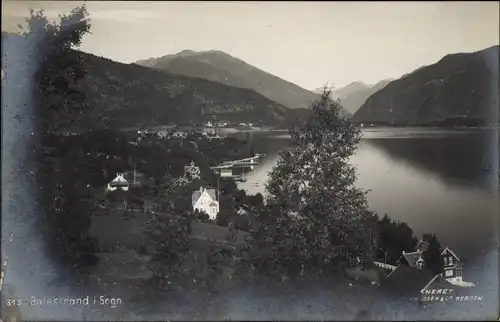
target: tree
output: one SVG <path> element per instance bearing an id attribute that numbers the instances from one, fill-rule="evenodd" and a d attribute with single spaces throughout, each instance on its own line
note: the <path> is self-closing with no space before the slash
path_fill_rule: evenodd
<path id="1" fill-rule="evenodd" d="M 185 193 L 185 187 L 180 186 L 173 189 L 164 194 L 162 199 L 164 212 L 153 214 L 151 218 L 146 225 L 146 234 L 151 241 L 154 249 L 154 256 L 149 264 L 149 267 L 153 273 L 160 287 L 164 286 L 166 282 L 175 277 L 178 267 L 189 251 L 189 245 L 191 230 L 191 223 L 193 219 L 193 215 L 188 209 L 189 200 L 184 197 Z"/>
<path id="2" fill-rule="evenodd" d="M 220 226 L 226 227 L 228 226 L 230 222 L 230 218 L 232 217 L 229 211 L 225 209 L 221 209 L 217 215 L 216 218 L 215 223 Z"/>
<path id="3" fill-rule="evenodd" d="M 441 254 L 441 247 L 440 243 L 434 234 L 428 239 L 429 245 L 427 251 L 424 252 L 424 261 L 427 269 L 436 274 L 442 273 L 444 264 Z"/>
<path id="4" fill-rule="evenodd" d="M 25 21 L 29 24 L 23 34 L 26 39 L 37 42 L 39 48 L 37 57 L 40 62 L 36 76 L 38 100 L 38 113 L 37 118 L 41 123 L 43 145 L 49 145 L 51 132 L 67 129 L 88 107 L 82 85 L 86 72 L 81 56 L 72 49 L 80 44 L 84 35 L 90 31 L 90 22 L 87 10 L 84 5 L 73 9 L 68 15 L 59 15 L 59 22 L 49 22 L 42 10 L 37 12 L 30 10 L 30 15 Z M 93 195 L 86 182 L 84 166 L 79 154 L 74 154 L 82 149 L 71 149 L 64 159 L 52 158 L 42 155 L 41 169 L 39 178 L 43 178 L 43 198 L 45 217 L 40 218 L 42 226 L 46 228 L 47 247 L 52 257 L 65 266 L 79 267 L 88 264 L 87 260 L 93 253 L 93 241 L 89 236 L 90 218 L 94 205 Z M 62 148 L 56 145 L 56 149 Z"/>
<path id="5" fill-rule="evenodd" d="M 59 23 L 49 23 L 47 17 L 43 15 L 43 10 L 37 11 L 30 10 L 30 17 L 26 19 L 29 28 L 25 31 L 25 37 L 36 36 L 40 38 L 39 44 L 40 48 L 39 53 L 41 62 L 37 77 L 39 95 L 40 113 L 46 133 L 73 125 L 74 121 L 89 107 L 82 85 L 86 75 L 85 62 L 80 54 L 73 49 L 80 45 L 84 35 L 90 32 L 90 20 L 85 5 L 73 9 L 68 15 L 59 15 Z"/>
<path id="6" fill-rule="evenodd" d="M 202 222 L 206 223 L 210 222 L 210 218 L 208 214 L 206 212 L 198 211 L 200 210 L 195 210 L 194 213 L 194 218 L 199 221 Z"/>
<path id="7" fill-rule="evenodd" d="M 400 257 L 403 251 L 413 251 L 416 245 L 417 241 L 413 234 L 412 229 L 405 223 L 396 222 L 391 220 L 386 213 L 378 222 L 378 238 L 376 256 L 378 259 L 386 261 L 391 264 L 395 264 Z"/>
<path id="8" fill-rule="evenodd" d="M 250 259 L 259 265 L 281 267 L 291 274 L 313 272 L 323 273 L 333 270 L 343 271 L 353 257 L 372 257 L 376 246 L 376 218 L 367 206 L 366 193 L 354 187 L 356 176 L 355 169 L 349 164 L 348 159 L 355 151 L 360 138 L 360 130 L 348 118 L 340 117 L 341 106 L 331 98 L 331 92 L 326 89 L 320 99 L 312 103 L 307 114 L 296 122 L 290 131 L 292 140 L 290 148 L 283 150 L 277 164 L 271 173 L 267 188 L 269 196 L 266 201 L 270 211 L 260 215 L 259 221 L 264 221 L 254 233 L 254 237 L 248 246 Z"/>

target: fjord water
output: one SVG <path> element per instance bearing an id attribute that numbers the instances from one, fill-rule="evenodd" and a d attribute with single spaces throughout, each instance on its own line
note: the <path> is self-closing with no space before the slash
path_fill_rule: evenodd
<path id="1" fill-rule="evenodd" d="M 436 233 L 443 246 L 448 245 L 463 257 L 472 259 L 496 242 L 498 226 L 498 147 L 494 131 L 474 129 L 466 130 L 445 130 L 439 129 L 392 128 L 365 130 L 356 153 L 350 161 L 356 166 L 358 174 L 357 186 L 368 191 L 368 200 L 370 207 L 380 215 L 387 214 L 393 219 L 407 223 L 418 236 L 424 233 Z M 247 181 L 238 185 L 243 189 L 253 194 L 259 192 L 264 193 L 268 173 L 276 163 L 279 151 L 288 145 L 289 137 L 286 133 L 268 132 L 238 133 L 241 138 L 249 140 L 256 152 L 266 153 L 265 159 L 251 172 L 246 175 Z"/>

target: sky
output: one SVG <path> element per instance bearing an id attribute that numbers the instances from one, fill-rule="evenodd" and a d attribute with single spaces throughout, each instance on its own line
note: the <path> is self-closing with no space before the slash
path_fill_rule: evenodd
<path id="1" fill-rule="evenodd" d="M 434 63 L 449 53 L 476 51 L 499 44 L 499 2 L 310 2 L 205 2 L 91 1 L 86 4 L 92 20 L 91 34 L 85 36 L 79 49 L 120 62 L 129 63 L 142 59 L 158 57 L 188 49 L 196 51 L 221 50 L 265 71 L 310 90 L 320 87 L 326 83 L 339 87 L 354 81 L 361 81 L 371 85 L 388 78 L 397 78 L 422 66 Z M 53 20 L 57 19 L 57 14 L 66 12 L 84 2 L 74 1 L 2 1 L 2 31 L 17 31 L 30 9 L 44 8 L 47 16 Z"/>

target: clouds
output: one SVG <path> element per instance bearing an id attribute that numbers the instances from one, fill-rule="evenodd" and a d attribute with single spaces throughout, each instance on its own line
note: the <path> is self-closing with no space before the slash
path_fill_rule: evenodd
<path id="1" fill-rule="evenodd" d="M 215 49 L 225 51 L 271 73 L 308 88 L 315 88 L 328 81 L 346 84 L 359 79 L 367 83 L 375 83 L 382 79 L 397 77 L 421 66 L 433 63 L 448 53 L 476 51 L 498 43 L 498 2 L 480 3 L 382 2 L 378 3 L 336 2 L 249 2 L 138 1 L 88 1 L 87 6 L 91 21 L 91 34 L 85 36 L 82 46 L 83 50 L 122 62 L 131 62 L 148 57 L 159 56 L 178 52 L 185 49 L 202 50 Z M 31 8 L 44 8 L 49 20 L 57 20 L 58 13 L 67 13 L 84 1 L 10 1 L 2 1 L 3 9 L 2 30 L 17 30 L 16 24 L 22 23 Z"/>
<path id="2" fill-rule="evenodd" d="M 141 0 L 141 3 L 133 2 L 90 2 L 86 4 L 92 20 L 103 20 L 108 22 L 131 23 L 141 22 L 141 21 L 161 18 L 161 13 L 154 8 L 158 5 L 150 4 L 146 5 Z M 61 13 L 66 13 L 75 7 L 84 3 L 77 1 L 45 1 L 41 2 L 37 1 L 8 1 L 3 4 L 3 18 L 24 19 L 28 14 L 30 8 L 37 10 L 43 8 L 45 15 L 51 20 L 56 20 Z"/>

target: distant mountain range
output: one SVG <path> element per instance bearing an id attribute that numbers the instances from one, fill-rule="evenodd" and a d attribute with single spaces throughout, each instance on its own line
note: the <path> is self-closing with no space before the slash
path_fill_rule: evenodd
<path id="1" fill-rule="evenodd" d="M 196 52 L 189 50 L 185 50 L 176 54 L 142 60 L 137 61 L 135 64 L 147 67 L 169 71 L 170 73 L 193 77 L 201 78 L 212 81 L 235 87 L 251 89 L 274 101 L 292 109 L 307 108 L 310 101 L 317 99 L 318 95 L 294 84 L 257 68 L 241 60 L 221 51 L 210 51 Z"/>
<path id="2" fill-rule="evenodd" d="M 199 52 L 185 51 L 177 54 L 141 61 L 136 64 L 123 64 L 79 51 L 87 66 L 88 73 L 83 87 L 92 109 L 79 120 L 84 127 L 103 126 L 118 128 L 160 125 L 170 123 L 185 124 L 195 122 L 206 122 L 215 118 L 237 123 L 248 122 L 264 125 L 285 126 L 304 112 L 310 101 L 316 99 L 318 95 L 247 64 L 240 60 L 220 51 Z M 435 64 L 424 66 L 396 80 L 384 80 L 374 85 L 355 82 L 341 88 L 331 87 L 333 94 L 352 115 L 355 122 L 389 125 L 436 125 L 449 124 L 476 125 L 498 121 L 498 62 L 499 46 L 494 46 L 481 51 L 447 55 Z M 22 53 L 23 37 L 2 32 L 2 45 L 18 46 Z M 7 66 L 6 74 L 12 68 Z"/>
<path id="3" fill-rule="evenodd" d="M 193 122 L 206 122 L 215 118 L 235 123 L 246 122 L 263 125 L 283 125 L 291 114 L 289 108 L 271 100 L 250 89 L 233 87 L 199 78 L 188 77 L 133 64 L 124 64 L 83 52 L 78 52 L 87 68 L 87 73 L 83 86 L 91 110 L 79 118 L 77 125 L 88 128 L 105 126 L 113 128 L 120 128 L 161 125 L 170 123 L 185 124 Z M 23 37 L 16 34 L 7 34 L 2 31 L 2 45 L 19 47 L 22 53 Z M 7 65 L 7 74 L 11 68 Z"/>
<path id="4" fill-rule="evenodd" d="M 92 102 L 93 110 L 92 119 L 97 119 L 102 122 L 121 127 L 140 125 L 146 126 L 172 123 L 206 122 L 213 119 L 224 120 L 237 123 L 242 122 L 249 122 L 262 125 L 280 125 L 285 121 L 289 108 L 273 101 L 252 90 L 228 86 L 220 83 L 198 78 L 189 77 L 149 68 L 133 64 L 123 64 L 85 53 L 80 54 L 86 56 L 88 67 L 86 87 L 88 91 L 88 99 Z"/>
<path id="5" fill-rule="evenodd" d="M 370 96 L 354 115 L 352 120 L 359 122 L 393 125 L 481 125 L 487 123 L 498 122 L 498 69 L 499 45 L 472 53 L 463 53 L 451 54 L 444 57 L 437 63 L 422 67 L 396 80 L 391 82 L 382 89 Z"/>
<path id="6" fill-rule="evenodd" d="M 394 79 L 386 79 L 388 80 L 383 80 L 374 85 L 369 85 L 359 81 L 353 82 L 343 87 L 337 88 L 330 86 L 326 87 L 331 91 L 333 99 L 339 99 L 342 106 L 352 115 L 360 108 L 371 95 L 385 87 L 389 83 Z M 319 94 L 323 92 L 324 86 L 312 91 Z"/>

